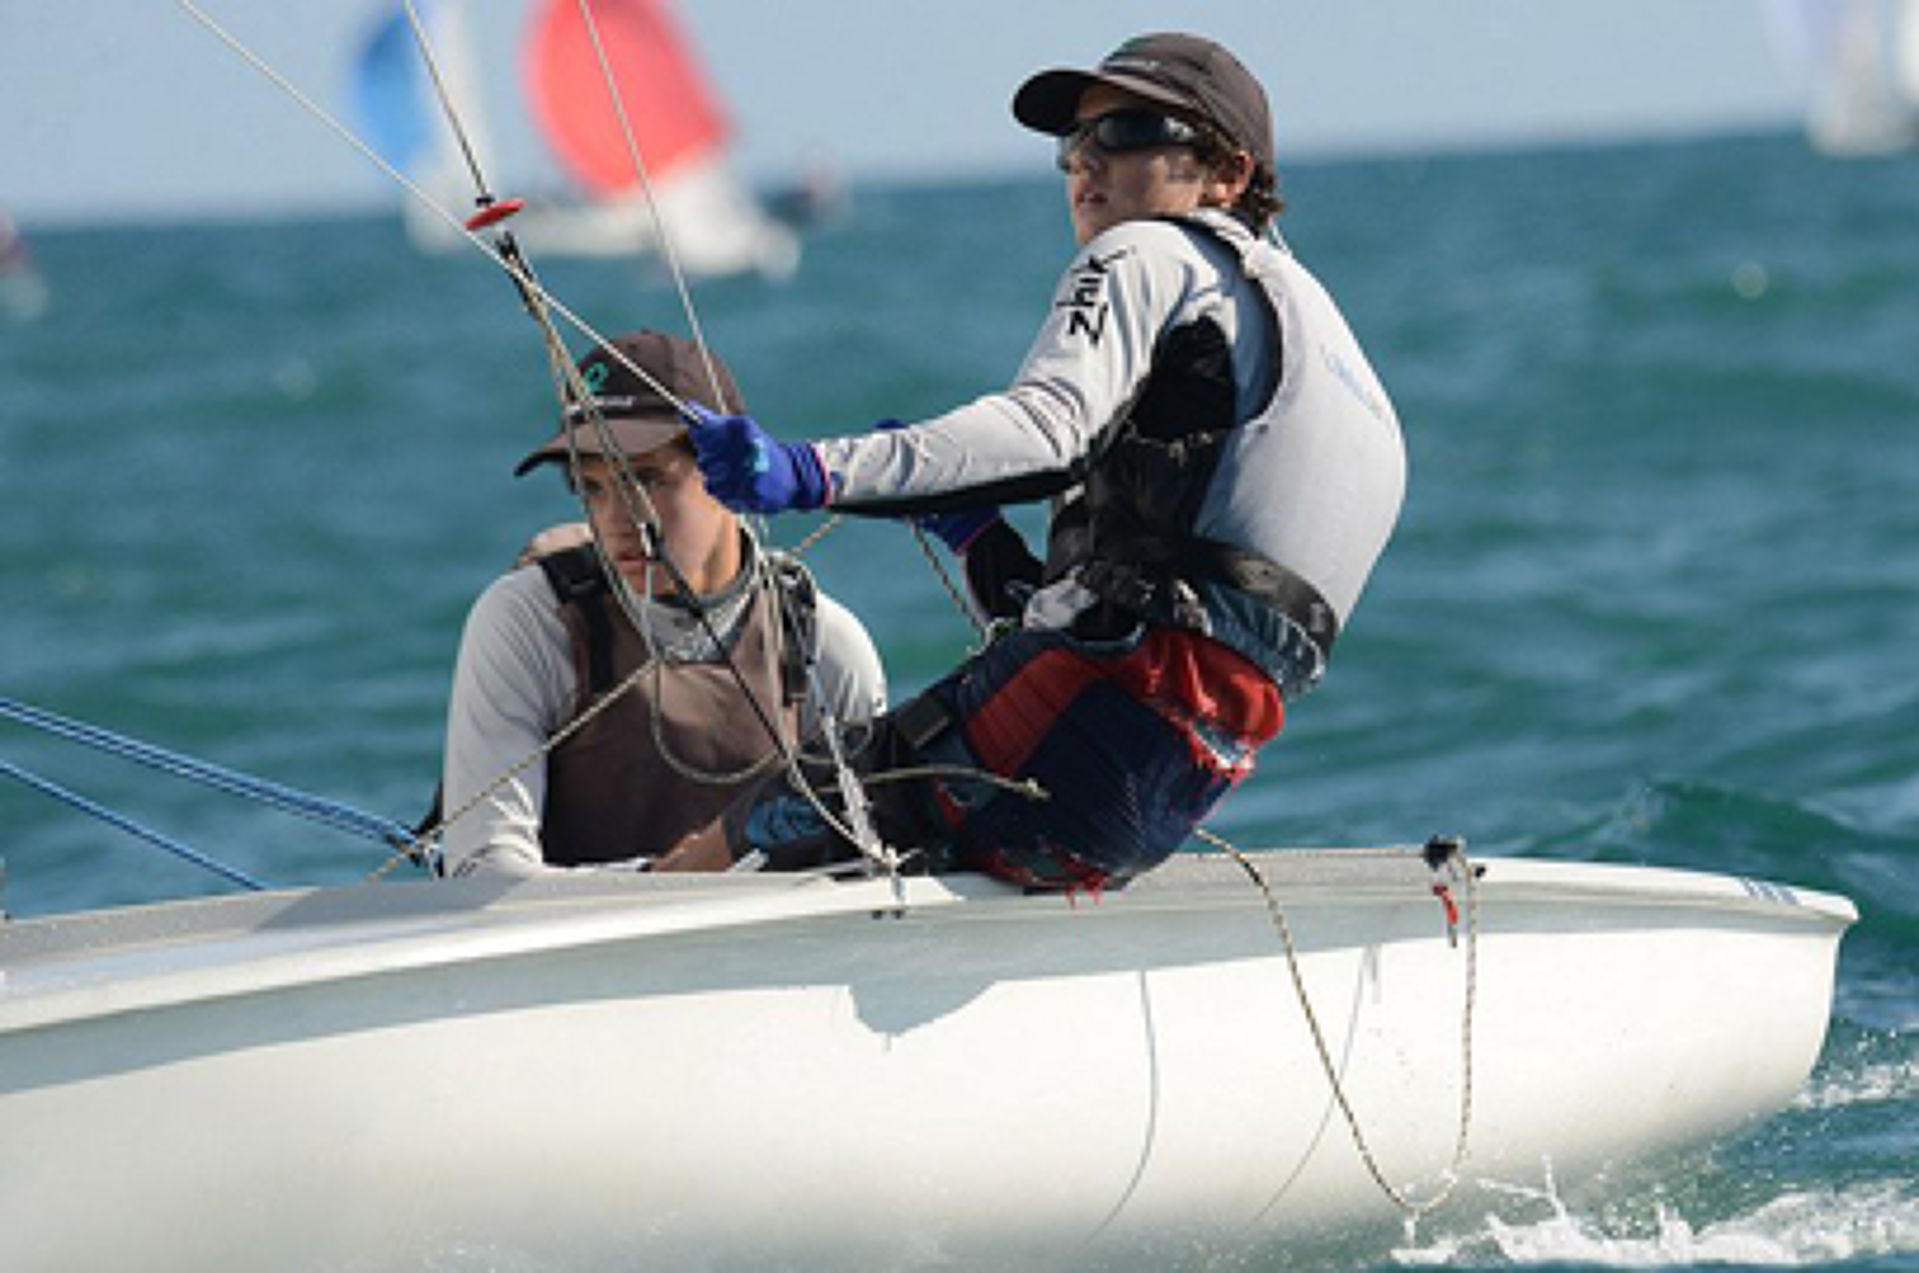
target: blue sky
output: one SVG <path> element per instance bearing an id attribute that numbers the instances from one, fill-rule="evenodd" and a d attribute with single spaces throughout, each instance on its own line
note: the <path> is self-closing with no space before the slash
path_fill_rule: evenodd
<path id="1" fill-rule="evenodd" d="M 1023 76 L 1046 65 L 1090 63 L 1129 34 L 1172 27 L 1203 32 L 1231 46 L 1267 84 L 1279 125 L 1281 156 L 1424 151 L 1556 138 L 1611 139 L 1793 123 L 1799 91 L 1771 51 L 1763 0 L 1218 0 L 1208 3 L 1071 0 L 681 0 L 678 11 L 740 129 L 739 162 L 750 178 L 775 182 L 820 159 L 853 178 L 896 179 L 1044 170 L 1049 151 L 1010 122 L 1006 101 Z M 367 164 L 195 23 L 173 0 L 0 0 L 0 203 L 31 222 L 236 213 L 377 202 L 391 197 Z M 380 0 L 199 0 L 200 5 L 320 102 L 340 110 L 353 50 Z M 518 87 L 510 48 L 524 0 L 476 0 L 503 104 Z M 501 128 L 494 166 L 536 180 L 541 170 L 530 139 Z"/>

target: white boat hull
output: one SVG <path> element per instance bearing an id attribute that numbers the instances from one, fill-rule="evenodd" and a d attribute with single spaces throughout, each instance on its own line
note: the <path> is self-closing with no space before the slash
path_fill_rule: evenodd
<path id="1" fill-rule="evenodd" d="M 1099 903 L 1022 896 L 980 879 L 908 880 L 900 909 L 890 885 L 760 877 L 367 887 L 184 904 L 0 926 L 0 1224 L 11 1268 L 519 1268 L 1174 1267 L 1173 1253 L 1285 1247 L 1397 1221 L 1336 1108 L 1273 924 L 1258 894 L 1231 864 L 1183 860 Z M 1468 1178 L 1537 1180 L 1546 1161 L 1560 1180 L 1717 1134 L 1785 1103 L 1805 1080 L 1827 1028 L 1836 941 L 1854 913 L 1842 899 L 1673 872 L 1494 860 L 1479 886 Z M 1426 867 L 1414 859 L 1292 857 L 1257 855 L 1287 911 L 1303 980 L 1371 1152 L 1390 1181 L 1428 1190 L 1451 1159 L 1461 1117 L 1468 928 L 1453 947 Z"/>

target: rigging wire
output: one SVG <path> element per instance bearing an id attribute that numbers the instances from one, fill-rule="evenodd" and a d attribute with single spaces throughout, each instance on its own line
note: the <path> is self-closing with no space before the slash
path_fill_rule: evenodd
<path id="1" fill-rule="evenodd" d="M 616 360 L 679 411 L 686 411 L 686 403 L 643 368 L 621 353 L 611 341 L 533 279 L 521 279 L 513 264 L 471 226 L 381 156 L 370 145 L 213 18 L 193 0 L 176 0 L 178 6 L 255 70 L 355 150 L 404 191 L 517 282 L 523 282 L 542 308 L 560 316 L 574 329 Z"/>
<path id="2" fill-rule="evenodd" d="M 739 410 L 740 403 L 729 402 L 716 368 L 673 235 L 652 182 L 650 170 L 631 123 L 617 73 L 607 53 L 591 0 L 577 0 L 577 7 L 595 57 L 626 151 L 635 173 L 717 408 L 724 413 Z M 790 752 L 775 735 L 776 749 L 764 761 L 753 764 L 742 774 L 710 775 L 689 772 L 692 768 L 673 754 L 656 709 L 654 716 L 655 744 L 670 766 L 696 780 L 732 782 L 753 776 L 777 758 L 787 764 L 797 786 L 807 786 L 798 762 L 796 739 Z M 830 714 L 825 714 L 822 721 L 850 815 L 861 801 L 847 787 L 857 785 L 845 763 Z M 848 818 L 863 851 L 879 847 L 859 815 Z M 772 589 L 771 570 L 756 551 L 751 568 L 760 574 L 753 587 Z M 761 709 L 756 697 L 742 678 L 739 685 L 758 713 Z M 817 673 L 809 656 L 808 670 L 824 713 L 824 696 L 817 694 Z M 665 660 L 660 660 L 655 689 L 656 700 L 664 678 Z M 825 810 L 816 798 L 812 801 L 824 817 Z"/>
<path id="3" fill-rule="evenodd" d="M 723 413 L 735 412 L 739 405 L 726 400 L 673 238 L 655 193 L 648 168 L 631 125 L 615 71 L 606 53 L 590 0 L 578 0 L 578 7 L 605 84 L 629 157 L 637 174 L 652 221 L 697 349 L 700 353 L 716 407 Z"/>
<path id="4" fill-rule="evenodd" d="M 475 184 L 484 194 L 487 186 L 467 131 L 452 108 L 451 97 L 437 60 L 429 54 L 430 45 L 424 25 L 412 0 L 406 0 L 403 8 L 417 46 L 425 55 L 423 60 L 436 96 L 441 105 L 443 115 L 451 128 L 467 169 Z M 486 200 L 489 204 L 493 201 L 489 195 Z"/>

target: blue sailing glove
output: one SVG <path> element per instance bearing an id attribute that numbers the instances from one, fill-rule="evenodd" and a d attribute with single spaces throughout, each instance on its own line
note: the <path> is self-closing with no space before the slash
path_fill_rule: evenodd
<path id="1" fill-rule="evenodd" d="M 692 441 L 706 488 L 719 502 L 736 511 L 768 514 L 820 508 L 828 501 L 828 483 L 821 461 L 807 443 L 784 443 L 773 438 L 748 415 L 719 415 L 693 402 L 686 405 Z"/>
<path id="2" fill-rule="evenodd" d="M 974 539 L 988 527 L 1001 520 L 1001 512 L 996 504 L 908 518 L 910 524 L 939 538 L 955 555 L 963 555 Z M 890 418 L 879 421 L 873 431 L 891 431 L 906 427 L 900 420 Z"/>

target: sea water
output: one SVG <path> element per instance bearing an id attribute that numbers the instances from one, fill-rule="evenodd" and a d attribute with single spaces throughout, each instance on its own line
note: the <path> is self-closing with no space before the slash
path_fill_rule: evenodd
<path id="1" fill-rule="evenodd" d="M 1399 843 L 1458 833 L 1478 852 L 1722 870 L 1846 893 L 1863 912 L 1843 951 L 1831 1039 L 1806 1091 L 1781 1115 L 1675 1163 L 1566 1199 L 1549 1177 L 1493 1182 L 1495 1217 L 1342 1256 L 1330 1266 L 1919 1266 L 1919 160 L 1822 161 L 1789 136 L 1618 148 L 1297 165 L 1284 174 L 1289 238 L 1342 303 L 1400 406 L 1412 459 L 1406 515 L 1320 691 L 1304 701 L 1214 827 L 1242 846 Z M 308 223 L 43 230 L 33 240 L 52 300 L 41 320 L 0 330 L 0 693 L 402 821 L 431 798 L 450 663 L 466 606 L 536 528 L 574 515 L 558 479 L 510 471 L 556 424 L 542 348 L 506 282 L 476 254 L 420 258 L 384 216 Z M 787 436 L 863 431 L 880 417 L 930 415 L 1009 380 L 1071 248 L 1056 182 L 857 189 L 847 214 L 810 232 L 796 277 L 696 283 L 698 315 L 766 423 Z M 382 865 L 382 848 L 3 723 L 0 756 L 274 883 L 350 882 Z M 0 785 L 7 910 L 22 916 L 220 891 L 231 886 L 13 783 Z M 971 633 L 904 529 L 847 520 L 808 553 L 824 586 L 863 616 L 883 650 L 896 696 L 922 686 L 965 652 Z M 529 245 L 552 291 L 599 329 L 687 328 L 673 291 L 638 266 L 545 260 Z M 819 522 L 786 518 L 771 533 L 790 545 Z"/>

